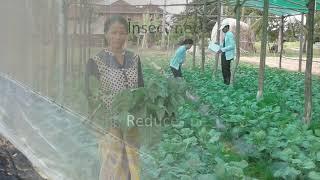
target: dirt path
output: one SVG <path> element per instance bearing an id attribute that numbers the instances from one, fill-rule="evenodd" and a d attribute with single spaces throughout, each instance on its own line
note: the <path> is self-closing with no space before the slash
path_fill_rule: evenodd
<path id="1" fill-rule="evenodd" d="M 27 158 L 19 151 L 8 141 L 2 136 L 0 134 L 0 180 L 45 180 L 36 172 Z"/>
<path id="2" fill-rule="evenodd" d="M 288 70 L 290 71 L 294 71 L 298 72 L 299 64 L 298 60 L 284 59 L 282 61 L 282 69 Z M 267 57 L 266 61 L 266 65 L 270 67 L 277 68 L 279 68 L 279 58 L 277 57 Z M 258 57 L 241 57 L 240 62 L 248 63 L 252 64 L 259 65 L 260 58 Z M 312 73 L 316 75 L 320 75 L 320 62 L 320 58 L 315 58 L 312 60 L 317 61 L 319 61 L 319 62 L 313 62 L 312 69 Z M 304 72 L 306 62 L 302 62 L 302 72 Z"/>
<path id="3" fill-rule="evenodd" d="M 282 69 L 284 69 L 290 71 L 298 72 L 299 65 L 299 61 L 294 59 L 298 59 L 297 57 L 293 59 L 288 59 L 284 58 L 282 60 Z M 154 50 L 150 51 L 140 52 L 143 54 L 142 57 L 149 56 L 157 56 L 157 55 L 162 57 L 166 56 L 168 57 L 163 60 L 168 60 L 172 54 L 174 52 L 169 52 L 165 53 L 164 51 L 156 50 Z M 241 56 L 240 63 L 247 63 L 257 65 L 259 65 L 260 57 L 251 57 Z M 267 57 L 266 60 L 266 65 L 273 68 L 279 68 L 279 57 Z M 320 59 L 318 55 L 317 58 L 313 58 L 312 73 L 315 75 L 320 75 Z M 306 71 L 305 70 L 306 63 L 304 60 L 302 63 L 302 72 Z M 214 57 L 214 56 L 211 52 L 210 55 L 209 59 Z"/>

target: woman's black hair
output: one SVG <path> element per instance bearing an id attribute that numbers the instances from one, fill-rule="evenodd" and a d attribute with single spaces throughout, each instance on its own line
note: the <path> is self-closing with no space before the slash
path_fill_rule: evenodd
<path id="1" fill-rule="evenodd" d="M 185 39 L 182 43 L 182 45 L 191 44 L 193 44 L 193 40 L 191 39 Z"/>
<path id="2" fill-rule="evenodd" d="M 104 33 L 106 34 L 109 30 L 112 24 L 113 25 L 115 23 L 119 23 L 123 25 L 125 28 L 127 32 L 128 30 L 128 24 L 127 20 L 123 17 L 119 15 L 116 15 L 112 16 L 108 19 L 105 21 L 104 28 Z M 104 37 L 105 45 L 107 45 L 107 42 L 106 37 Z"/>

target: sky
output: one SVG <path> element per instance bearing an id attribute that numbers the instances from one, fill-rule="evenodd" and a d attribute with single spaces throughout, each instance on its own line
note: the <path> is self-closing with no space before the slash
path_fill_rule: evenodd
<path id="1" fill-rule="evenodd" d="M 145 5 L 150 3 L 158 5 L 163 5 L 165 0 L 123 0 L 130 4 L 135 5 Z M 172 14 L 178 14 L 184 11 L 185 10 L 185 6 L 167 6 L 167 12 L 168 12 Z M 187 0 L 166 0 L 168 5 L 173 4 L 185 4 Z M 292 22 L 292 23 L 296 21 L 301 21 L 301 15 L 296 15 L 298 16 L 292 16 L 288 18 L 287 19 L 288 22 Z M 111 4 L 119 0 L 95 0 L 100 4 L 107 4 L 105 5 Z M 188 0 L 189 3 L 193 2 L 191 1 L 193 0 Z M 160 7 L 163 8 L 163 7 L 164 6 Z M 305 21 L 304 24 L 306 23 Z"/>
<path id="2" fill-rule="evenodd" d="M 149 2 L 156 5 L 163 5 L 165 0 L 124 0 L 130 4 L 135 5 L 144 5 L 149 4 Z M 167 8 L 167 12 L 174 14 L 178 14 L 184 11 L 185 7 L 186 6 L 168 6 Z M 186 2 L 186 0 L 166 0 L 168 5 L 171 4 L 185 4 Z M 100 0 L 99 4 L 110 4 L 118 0 Z M 189 0 L 189 4 L 191 1 L 192 0 Z"/>

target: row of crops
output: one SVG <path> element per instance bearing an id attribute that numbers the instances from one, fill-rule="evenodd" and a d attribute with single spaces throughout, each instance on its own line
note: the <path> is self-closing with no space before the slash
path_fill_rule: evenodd
<path id="1" fill-rule="evenodd" d="M 268 68 L 266 72 L 266 78 L 265 94 L 263 100 L 257 102 L 256 97 L 258 70 L 253 66 L 241 65 L 237 77 L 237 82 L 233 87 L 224 85 L 221 78 L 212 79 L 212 72 L 209 66 L 204 73 L 197 69 L 184 68 L 183 72 L 189 91 L 198 98 L 194 101 L 189 100 L 179 108 L 175 123 L 165 127 L 162 131 L 162 140 L 149 152 L 157 161 L 147 163 L 144 172 L 145 179 L 211 179 L 295 179 L 320 179 L 320 98 L 319 93 L 320 85 L 318 77 L 314 77 L 313 88 L 313 95 L 314 111 L 312 124 L 307 126 L 301 122 L 303 117 L 304 79 L 303 74 L 283 71 Z M 147 81 L 160 81 L 165 77 L 159 74 L 155 75 L 156 71 L 147 64 L 151 60 L 166 70 L 166 74 L 171 75 L 166 62 L 163 58 L 151 58 L 146 60 L 144 72 Z"/>

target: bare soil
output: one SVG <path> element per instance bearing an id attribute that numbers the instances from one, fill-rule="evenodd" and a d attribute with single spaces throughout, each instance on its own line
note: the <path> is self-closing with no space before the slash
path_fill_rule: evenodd
<path id="1" fill-rule="evenodd" d="M 0 180 L 46 180 L 40 176 L 35 170 L 29 160 L 18 150 L 8 141 L 2 136 L 0 134 Z"/>
<path id="2" fill-rule="evenodd" d="M 297 60 L 287 59 L 282 59 L 282 69 L 290 71 L 293 71 L 298 72 L 299 67 L 299 63 Z M 273 68 L 279 68 L 279 57 L 267 57 L 266 61 L 266 65 Z M 241 57 L 239 62 L 243 62 L 256 65 L 259 65 L 260 60 L 259 57 Z M 320 75 L 320 58 L 314 58 L 313 61 L 314 61 L 312 67 L 312 73 L 315 75 Z M 302 72 L 306 71 L 305 70 L 306 63 L 304 60 L 302 63 Z M 319 62 L 316 62 L 317 61 Z"/>

